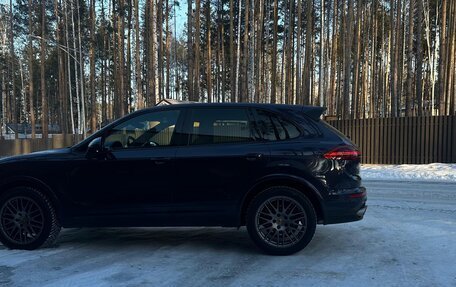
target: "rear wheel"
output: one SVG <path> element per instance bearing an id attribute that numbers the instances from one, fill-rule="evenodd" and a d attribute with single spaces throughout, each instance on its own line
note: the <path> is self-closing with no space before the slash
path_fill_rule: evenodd
<path id="1" fill-rule="evenodd" d="M 253 199 L 247 212 L 247 228 L 250 236 L 256 245 L 267 253 L 275 255 L 288 255 L 299 251 L 306 247 L 313 237 L 316 227 L 316 216 L 315 211 L 311 203 L 302 193 L 295 189 L 287 187 L 272 187 L 261 193 Z"/>
<path id="2" fill-rule="evenodd" d="M 55 210 L 48 198 L 39 191 L 29 187 L 18 187 L 10 190 L 0 196 L 0 241 L 7 247 L 13 249 L 19 249 L 32 250 L 41 247 L 47 247 L 53 244 L 57 238 L 61 228 L 58 222 Z"/>

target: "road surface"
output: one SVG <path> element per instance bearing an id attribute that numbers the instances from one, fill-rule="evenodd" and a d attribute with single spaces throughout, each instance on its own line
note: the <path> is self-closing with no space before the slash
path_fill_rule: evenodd
<path id="1" fill-rule="evenodd" d="M 318 226 L 314 239 L 305 250 L 293 256 L 275 257 L 261 254 L 250 241 L 245 229 L 201 228 L 185 228 L 71 229 L 63 230 L 58 241 L 58 247 L 30 252 L 8 250 L 0 245 L 0 286 L 288 286 L 456 286 L 456 183 L 381 182 L 364 182 L 369 192 L 369 208 L 363 221 L 341 225 Z"/>

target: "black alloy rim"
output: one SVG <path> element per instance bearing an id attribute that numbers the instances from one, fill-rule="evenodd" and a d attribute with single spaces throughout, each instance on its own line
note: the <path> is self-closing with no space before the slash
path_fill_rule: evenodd
<path id="1" fill-rule="evenodd" d="M 44 227 L 44 216 L 41 208 L 33 199 L 26 197 L 14 197 L 7 200 L 3 205 L 0 211 L 0 218 L 1 230 L 6 237 L 11 241 L 17 244 L 23 245 L 31 243 L 39 237 L 43 231 Z"/>
<path id="2" fill-rule="evenodd" d="M 305 211 L 301 204 L 292 198 L 284 196 L 279 196 L 268 199 L 257 210 L 255 221 L 257 234 L 268 244 L 275 247 L 289 247 L 295 245 L 304 237 L 307 227 L 307 216 Z"/>

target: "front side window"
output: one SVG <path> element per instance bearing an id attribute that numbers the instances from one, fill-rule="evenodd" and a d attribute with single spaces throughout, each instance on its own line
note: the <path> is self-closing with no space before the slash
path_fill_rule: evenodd
<path id="1" fill-rule="evenodd" d="M 195 109 L 191 111 L 189 131 L 189 145 L 213 144 L 230 143 L 249 142 L 254 140 L 252 133 L 251 124 L 247 114 L 247 110 L 243 109 Z"/>
<path id="2" fill-rule="evenodd" d="M 172 110 L 166 111 L 153 112 L 141 115 L 122 123 L 110 130 L 110 131 L 105 139 L 105 147 L 113 149 L 132 148 L 145 148 L 161 146 L 168 146 L 172 145 L 176 125 L 180 112 L 179 110 Z"/>

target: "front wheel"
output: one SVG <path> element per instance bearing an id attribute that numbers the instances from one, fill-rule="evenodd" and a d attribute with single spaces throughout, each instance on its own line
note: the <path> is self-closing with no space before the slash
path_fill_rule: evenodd
<path id="1" fill-rule="evenodd" d="M 54 243 L 59 233 L 61 228 L 58 222 L 55 210 L 48 198 L 39 191 L 29 187 L 17 187 L 6 192 L 0 196 L 0 241 L 7 247 L 11 249 L 19 249 L 32 250 L 41 247 L 48 247 Z"/>
<path id="2" fill-rule="evenodd" d="M 313 237 L 316 227 L 316 214 L 312 204 L 305 195 L 295 189 L 287 187 L 272 187 L 261 193 L 252 200 L 247 212 L 247 228 L 250 236 L 256 245 L 268 254 L 279 255 L 287 255 L 295 253 L 306 247 Z"/>

